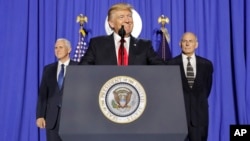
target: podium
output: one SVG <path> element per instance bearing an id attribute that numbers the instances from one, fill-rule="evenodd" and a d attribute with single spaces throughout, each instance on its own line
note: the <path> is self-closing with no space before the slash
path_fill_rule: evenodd
<path id="1" fill-rule="evenodd" d="M 187 127 L 181 79 L 179 66 L 129 66 L 125 67 L 121 66 L 68 66 L 65 78 L 63 99 L 61 108 L 61 115 L 59 133 L 64 141 L 149 141 L 183 141 L 187 135 Z M 116 101 L 115 92 L 114 91 L 120 87 L 127 87 L 136 98 L 132 101 L 133 96 L 128 100 L 128 98 L 121 98 Z M 107 114 L 108 109 L 111 109 L 115 107 L 120 111 Z M 133 110 L 123 115 L 126 108 Z M 127 101 L 122 105 L 122 99 Z M 103 108 L 102 106 L 107 104 L 108 106 Z M 139 108 L 138 112 L 133 112 Z M 108 100 L 112 100 L 112 104 Z M 116 119 L 123 119 L 120 121 Z M 108 101 L 102 101 L 106 99 Z"/>

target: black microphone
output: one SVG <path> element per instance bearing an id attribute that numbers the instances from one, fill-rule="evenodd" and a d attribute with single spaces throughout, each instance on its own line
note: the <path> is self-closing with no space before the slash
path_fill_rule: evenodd
<path id="1" fill-rule="evenodd" d="M 118 33 L 121 38 L 121 44 L 120 45 L 121 51 L 120 54 L 121 58 L 120 62 L 121 60 L 120 64 L 123 65 L 125 64 L 123 64 L 124 62 L 123 63 L 124 58 L 123 60 L 124 53 L 124 49 L 123 51 L 124 47 L 124 42 L 125 40 L 124 39 L 126 32 L 124 29 L 124 25 L 122 25 L 118 32 Z"/>
<path id="2" fill-rule="evenodd" d="M 126 32 L 124 28 L 124 25 L 122 25 L 118 32 L 119 36 L 121 36 L 122 40 L 125 36 Z"/>

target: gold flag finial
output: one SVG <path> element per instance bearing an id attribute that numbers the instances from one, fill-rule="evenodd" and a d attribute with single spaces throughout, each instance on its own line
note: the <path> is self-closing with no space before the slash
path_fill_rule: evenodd
<path id="1" fill-rule="evenodd" d="M 165 24 L 168 23 L 169 23 L 169 18 L 163 15 L 161 15 L 158 19 L 158 23 L 160 23 L 162 27 L 165 27 Z"/>
<path id="2" fill-rule="evenodd" d="M 165 28 L 165 24 L 168 23 L 169 23 L 169 18 L 163 15 L 161 15 L 158 19 L 158 23 L 161 24 L 161 30 L 165 37 L 168 42 L 170 42 L 170 36 L 168 32 L 167 28 Z"/>
<path id="3" fill-rule="evenodd" d="M 83 26 L 84 23 L 87 23 L 87 19 L 88 21 L 87 17 L 82 14 L 81 13 L 78 17 L 77 15 L 77 21 L 75 22 L 80 23 L 80 26 Z"/>
<path id="4" fill-rule="evenodd" d="M 86 18 L 88 17 L 83 15 L 83 14 L 79 14 L 81 15 L 77 16 L 77 18 L 76 22 L 79 23 L 80 23 L 80 30 L 79 31 L 82 35 L 84 38 L 86 35 L 86 34 L 83 28 L 84 23 L 87 23 L 88 18 Z"/>

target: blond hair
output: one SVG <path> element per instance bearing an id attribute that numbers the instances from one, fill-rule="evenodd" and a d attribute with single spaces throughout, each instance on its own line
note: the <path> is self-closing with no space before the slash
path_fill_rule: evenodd
<path id="1" fill-rule="evenodd" d="M 130 4 L 124 3 L 119 3 L 114 5 L 109 9 L 108 14 L 108 21 L 110 21 L 112 13 L 113 15 L 115 11 L 126 10 L 130 11 L 132 14 L 132 10 L 133 8 Z"/>

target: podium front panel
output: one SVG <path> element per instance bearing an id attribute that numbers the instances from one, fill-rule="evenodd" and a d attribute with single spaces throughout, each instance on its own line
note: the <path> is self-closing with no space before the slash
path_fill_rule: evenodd
<path id="1" fill-rule="evenodd" d="M 68 66 L 65 81 L 63 98 L 61 108 L 60 130 L 59 131 L 64 141 L 85 141 L 117 141 L 115 140 L 124 141 L 136 141 L 140 140 L 147 141 L 183 141 L 187 134 L 186 117 L 179 66 L 129 66 L 125 67 L 121 66 Z M 140 83 L 140 85 L 144 88 L 146 96 L 146 105 L 144 110 L 138 118 L 132 122 L 126 123 L 120 123 L 114 122 L 106 117 L 103 113 L 99 105 L 99 94 L 104 85 L 113 78 L 122 76 L 132 78 Z"/>

